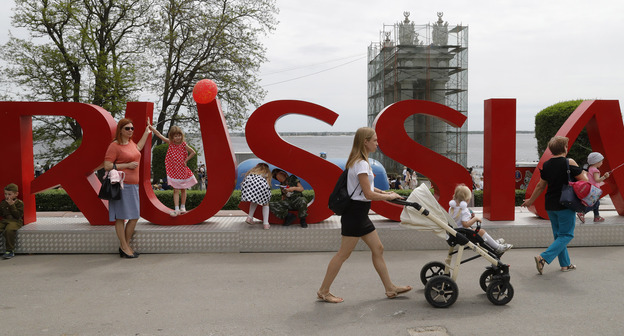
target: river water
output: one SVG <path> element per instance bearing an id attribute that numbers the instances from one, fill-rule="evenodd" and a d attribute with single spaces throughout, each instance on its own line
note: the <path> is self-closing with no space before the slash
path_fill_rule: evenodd
<path id="1" fill-rule="evenodd" d="M 282 136 L 285 141 L 316 155 L 325 152 L 328 158 L 347 158 L 352 146 L 353 136 L 349 135 L 325 135 L 321 136 L 309 135 L 303 136 Z M 516 136 L 516 162 L 527 162 L 538 161 L 537 142 L 533 133 L 518 133 Z M 483 153 L 484 139 L 482 133 L 470 133 L 468 136 L 468 148 L 467 159 L 468 167 L 481 167 L 483 164 Z M 238 153 L 243 152 L 251 152 L 245 138 L 241 136 L 232 136 L 231 139 L 233 150 Z M 201 144 L 194 140 L 192 144 L 201 150 Z M 205 158 L 201 155 L 200 162 L 205 162 Z"/>

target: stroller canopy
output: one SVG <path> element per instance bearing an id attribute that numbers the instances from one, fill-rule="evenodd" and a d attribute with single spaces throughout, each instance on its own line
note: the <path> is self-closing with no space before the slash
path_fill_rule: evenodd
<path id="1" fill-rule="evenodd" d="M 408 202 L 417 202 L 430 212 L 428 216 L 423 215 L 412 206 L 405 206 L 400 217 L 402 226 L 407 228 L 425 231 L 432 231 L 438 236 L 443 239 L 447 239 L 447 231 L 440 225 L 446 225 L 452 228 L 455 221 L 445 209 L 439 204 L 425 184 L 422 184 L 413 191 L 407 199 Z"/>

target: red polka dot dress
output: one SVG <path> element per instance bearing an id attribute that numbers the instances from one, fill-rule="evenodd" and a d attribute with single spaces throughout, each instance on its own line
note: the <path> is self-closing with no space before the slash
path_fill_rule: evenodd
<path id="1" fill-rule="evenodd" d="M 189 156 L 186 148 L 187 144 L 183 142 L 178 145 L 169 142 L 169 144 L 165 159 L 165 163 L 167 178 L 167 184 L 168 184 L 175 189 L 188 189 L 197 183 L 195 176 L 185 163 L 186 158 Z"/>

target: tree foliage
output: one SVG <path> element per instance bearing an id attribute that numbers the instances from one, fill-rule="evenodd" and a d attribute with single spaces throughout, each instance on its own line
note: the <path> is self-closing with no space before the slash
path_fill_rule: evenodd
<path id="1" fill-rule="evenodd" d="M 537 140 L 538 152 L 538 156 L 542 156 L 547 147 L 548 142 L 557 132 L 569 117 L 584 100 L 573 100 L 558 103 L 548 107 L 539 112 L 535 118 L 535 135 Z M 591 147 L 586 129 L 583 129 L 570 149 L 568 156 L 574 159 L 581 166 L 585 164 L 589 153 L 591 152 Z"/>
<path id="2" fill-rule="evenodd" d="M 246 119 L 249 106 L 259 106 L 259 100 L 265 96 L 265 92 L 259 85 L 255 74 L 265 60 L 265 50 L 259 40 L 260 36 L 273 30 L 276 23 L 274 15 L 278 12 L 273 0 L 221 0 L 205 1 L 183 0 L 159 0 L 155 7 L 154 18 L 151 22 L 149 38 L 151 59 L 155 62 L 152 86 L 160 98 L 158 116 L 154 118 L 156 127 L 162 134 L 166 126 L 183 123 L 190 127 L 187 131 L 195 131 L 192 126 L 197 124 L 197 110 L 192 98 L 192 91 L 195 83 L 204 78 L 213 79 L 219 88 L 219 97 L 223 106 L 229 128 L 239 128 Z"/>
<path id="3" fill-rule="evenodd" d="M 2 69 L 3 76 L 14 89 L 11 99 L 17 100 L 91 103 L 103 107 L 116 118 L 121 117 L 127 102 L 138 99 L 157 101 L 156 126 L 160 131 L 175 124 L 186 126 L 186 132 L 193 131 L 197 120 L 197 110 L 192 98 L 193 85 L 202 78 L 210 78 L 216 82 L 228 125 L 233 128 L 241 126 L 250 106 L 257 107 L 265 94 L 256 75 L 260 65 L 265 61 L 265 50 L 260 40 L 261 36 L 275 30 L 277 9 L 274 0 L 16 0 L 12 21 L 12 26 L 26 30 L 31 34 L 26 38 L 11 37 L 0 49 L 0 56 L 8 65 Z M 38 160 L 54 161 L 63 158 L 80 145 L 82 137 L 80 125 L 70 118 L 56 117 L 34 117 L 34 142 L 45 146 L 44 154 L 37 156 Z"/>
<path id="4" fill-rule="evenodd" d="M 115 117 L 122 112 L 127 101 L 133 100 L 140 87 L 136 73 L 142 47 L 131 42 L 142 36 L 149 18 L 145 16 L 151 2 L 143 0 L 17 0 L 12 19 L 13 26 L 26 29 L 31 33 L 28 39 L 13 37 L 3 46 L 1 57 L 10 65 L 3 71 L 23 91 L 14 98 L 32 101 L 76 102 L 95 104 L 106 109 Z M 49 161 L 57 160 L 69 154 L 81 144 L 82 130 L 79 124 L 71 118 L 35 116 L 34 121 L 34 142 L 47 148 L 39 158 Z"/>

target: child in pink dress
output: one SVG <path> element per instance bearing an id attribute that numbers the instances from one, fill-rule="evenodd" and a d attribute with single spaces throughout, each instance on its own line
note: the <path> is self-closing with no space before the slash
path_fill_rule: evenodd
<path id="1" fill-rule="evenodd" d="M 198 183 L 192 171 L 188 168 L 187 163 L 196 153 L 194 149 L 186 144 L 184 134 L 179 126 L 172 126 L 168 133 L 168 138 L 165 137 L 153 127 L 150 126 L 155 135 L 169 145 L 165 158 L 165 162 L 167 182 L 174 190 L 173 194 L 175 210 L 169 214 L 174 217 L 179 214 L 183 214 L 187 212 L 185 207 L 186 199 L 186 190 Z"/>
<path id="2" fill-rule="evenodd" d="M 600 174 L 599 168 L 603 165 L 604 156 L 600 153 L 596 152 L 591 152 L 588 156 L 587 162 L 589 166 L 588 169 L 588 179 L 589 183 L 599 188 L 604 184 L 604 180 L 610 176 L 610 172 L 606 172 L 602 177 Z M 604 218 L 600 216 L 599 212 L 600 200 L 598 200 L 593 206 L 590 210 L 593 210 L 594 216 L 594 222 L 604 222 Z M 581 222 L 585 224 L 584 212 L 578 212 L 577 215 Z"/>

